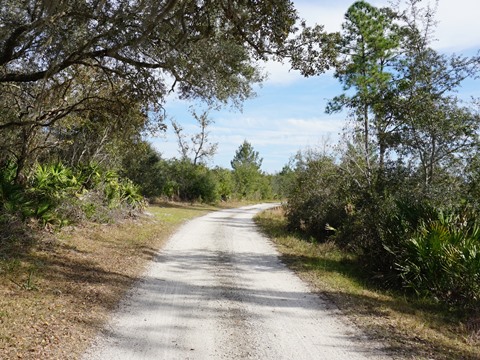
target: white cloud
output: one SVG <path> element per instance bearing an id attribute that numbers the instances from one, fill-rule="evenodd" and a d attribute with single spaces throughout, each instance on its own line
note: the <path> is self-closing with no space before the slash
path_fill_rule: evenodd
<path id="1" fill-rule="evenodd" d="M 331 139 L 332 144 L 338 140 L 338 136 L 344 124 L 344 119 L 327 116 L 314 118 L 289 118 L 272 120 L 266 117 L 243 116 L 239 113 L 238 118 L 224 117 L 218 118 L 209 130 L 211 141 L 219 144 L 218 152 L 214 158 L 214 163 L 228 168 L 235 152 L 244 140 L 249 141 L 265 160 L 262 167 L 265 171 L 272 172 L 281 169 L 291 156 L 301 149 L 308 147 L 316 147 L 327 138 Z M 164 139 L 154 139 L 153 144 L 162 153 L 165 158 L 178 157 L 178 149 L 175 136 L 170 130 Z"/>
<path id="2" fill-rule="evenodd" d="M 265 63 L 264 63 L 262 67 L 268 76 L 267 82 L 271 84 L 278 85 L 288 85 L 297 81 L 304 79 L 304 78 L 299 72 L 294 70 L 290 70 L 290 65 L 287 61 L 283 63 L 276 61 L 271 60 Z"/>
<path id="3" fill-rule="evenodd" d="M 308 26 L 312 26 L 315 24 L 319 24 L 324 25 L 326 31 L 333 32 L 341 30 L 341 24 L 343 21 L 344 15 L 349 6 L 354 2 L 352 1 L 339 0 L 327 2 L 307 1 L 297 1 L 293 1 L 299 13 L 300 18 L 306 20 Z"/>
<path id="4" fill-rule="evenodd" d="M 436 36 L 439 40 L 436 45 L 437 48 L 458 51 L 471 48 L 480 48 L 480 22 L 478 18 L 480 11 L 480 2 L 477 0 L 440 0 L 437 14 L 438 26 Z"/>
<path id="5" fill-rule="evenodd" d="M 474 48 L 480 48 L 480 22 L 478 18 L 480 11 L 480 1 L 476 0 L 439 0 L 436 18 L 438 25 L 435 36 L 438 40 L 432 45 L 436 48 L 442 50 L 459 51 Z M 348 8 L 353 2 L 353 0 L 322 1 L 296 0 L 295 5 L 299 12 L 301 18 L 305 18 L 310 25 L 316 23 L 325 25 L 326 31 L 339 31 L 344 18 L 344 15 Z M 386 0 L 370 0 L 372 4 L 379 7 L 390 6 L 390 1 Z M 425 6 L 429 3 L 435 5 L 435 0 L 425 0 L 421 3 Z"/>

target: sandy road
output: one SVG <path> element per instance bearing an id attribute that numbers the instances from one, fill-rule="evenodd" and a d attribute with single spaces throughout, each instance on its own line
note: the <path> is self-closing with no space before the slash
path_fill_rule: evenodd
<path id="1" fill-rule="evenodd" d="M 237 209 L 215 212 L 189 222 L 176 233 L 158 255 L 141 282 L 131 291 L 103 333 L 82 359 L 276 359 L 385 359 L 379 346 L 372 345 L 355 330 L 348 327 L 336 318 L 334 308 L 314 294 L 290 271 L 279 260 L 273 245 L 256 231 L 252 218 L 255 213 L 272 205 L 263 204 Z"/>

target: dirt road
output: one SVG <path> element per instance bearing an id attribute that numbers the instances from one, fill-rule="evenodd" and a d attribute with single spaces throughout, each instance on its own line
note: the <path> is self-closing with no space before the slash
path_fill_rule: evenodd
<path id="1" fill-rule="evenodd" d="M 252 220 L 254 214 L 273 205 L 264 204 L 212 213 L 187 223 L 173 236 L 151 265 L 143 280 L 132 290 L 110 323 L 83 359 L 276 359 L 386 359 L 378 347 L 371 344 L 355 330 L 339 321 L 334 307 L 310 292 L 300 280 L 279 261 L 276 251 L 266 238 L 258 233 Z"/>

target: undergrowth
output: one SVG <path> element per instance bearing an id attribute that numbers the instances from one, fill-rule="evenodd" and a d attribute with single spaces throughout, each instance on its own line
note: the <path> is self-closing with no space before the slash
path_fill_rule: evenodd
<path id="1" fill-rule="evenodd" d="M 453 308 L 427 297 L 381 288 L 375 285 L 363 269 L 359 256 L 341 249 L 332 242 L 319 243 L 312 239 L 287 231 L 288 223 L 282 208 L 265 212 L 256 217 L 256 221 L 264 232 L 274 241 L 282 255 L 282 260 L 305 280 L 311 283 L 323 297 L 327 297 L 335 303 L 350 320 L 354 322 L 369 335 L 386 343 L 389 349 L 396 358 L 414 359 L 467 359 L 476 360 L 480 359 L 478 348 L 480 344 L 480 318 L 469 314 L 460 308 Z"/>

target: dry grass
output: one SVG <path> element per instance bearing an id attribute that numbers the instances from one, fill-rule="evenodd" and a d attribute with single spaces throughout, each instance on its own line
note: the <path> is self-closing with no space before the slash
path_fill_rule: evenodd
<path id="1" fill-rule="evenodd" d="M 110 311 L 114 309 L 125 292 L 140 275 L 148 261 L 182 222 L 210 211 L 213 207 L 173 204 L 159 204 L 148 209 L 149 214 L 114 225 L 89 224 L 82 227 L 66 228 L 55 234 L 44 234 L 41 238 L 35 238 L 27 231 L 13 230 L 7 240 L 0 244 L 0 359 L 77 359 L 97 331 L 104 323 Z"/>
<path id="2" fill-rule="evenodd" d="M 406 359 L 461 359 L 480 360 L 480 321 L 473 319 L 465 320 L 462 314 L 455 314 L 437 305 L 399 294 L 393 294 L 370 287 L 368 283 L 361 275 L 361 270 L 357 265 L 353 256 L 341 252 L 332 244 L 313 244 L 286 233 L 285 228 L 286 222 L 281 209 L 265 212 L 256 218 L 257 222 L 274 241 L 282 255 L 283 261 L 323 295 L 331 299 L 342 311 L 348 321 L 352 321 L 372 338 L 385 341 L 395 358 Z"/>

